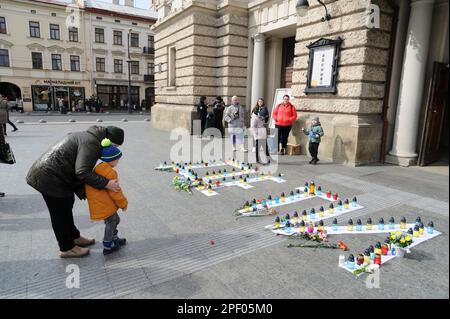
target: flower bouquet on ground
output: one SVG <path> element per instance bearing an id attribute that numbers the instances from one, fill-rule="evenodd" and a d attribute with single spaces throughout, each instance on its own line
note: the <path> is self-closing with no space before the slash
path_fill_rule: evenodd
<path id="1" fill-rule="evenodd" d="M 192 182 L 188 179 L 179 176 L 175 176 L 172 182 L 175 187 L 176 190 L 179 191 L 183 190 L 189 193 L 190 194 L 192 194 L 191 188 L 193 187 Z"/>
<path id="2" fill-rule="evenodd" d="M 412 236 L 410 234 L 401 232 L 399 231 L 394 231 L 396 232 L 391 232 L 387 242 L 392 246 L 396 247 L 398 257 L 403 257 L 405 253 L 410 253 L 409 247 L 413 242 Z"/>
<path id="3" fill-rule="evenodd" d="M 295 237 L 315 242 L 316 243 L 304 243 L 294 244 L 290 243 L 287 247 L 290 248 L 294 247 L 307 248 L 316 248 L 339 249 L 343 249 L 343 242 L 333 243 L 328 243 L 328 237 L 327 233 L 324 229 L 323 231 L 318 231 L 314 233 L 302 232 L 304 233 L 297 233 L 291 237 Z"/>

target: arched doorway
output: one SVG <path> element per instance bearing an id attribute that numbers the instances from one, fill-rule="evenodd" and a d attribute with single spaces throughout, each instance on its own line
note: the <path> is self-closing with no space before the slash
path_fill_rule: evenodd
<path id="1" fill-rule="evenodd" d="M 151 106 L 153 106 L 155 97 L 155 89 L 153 87 L 149 87 L 145 89 L 145 94 L 146 104 L 149 109 L 150 109 Z"/>
<path id="2" fill-rule="evenodd" d="M 19 111 L 23 112 L 23 106 L 21 102 L 19 100 L 23 99 L 22 98 L 21 92 L 20 88 L 16 85 L 12 83 L 6 82 L 0 82 L 0 94 L 8 99 L 8 104 L 11 110 Z"/>
<path id="3" fill-rule="evenodd" d="M 21 99 L 21 92 L 20 88 L 16 85 L 12 83 L 6 82 L 0 82 L 0 94 L 7 97 L 9 101 L 14 101 L 18 98 Z"/>

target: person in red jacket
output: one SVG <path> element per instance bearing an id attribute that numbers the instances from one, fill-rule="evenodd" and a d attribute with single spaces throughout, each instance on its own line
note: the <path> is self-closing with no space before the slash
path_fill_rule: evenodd
<path id="1" fill-rule="evenodd" d="M 289 95 L 284 95 L 282 103 L 278 104 L 273 112 L 273 118 L 275 122 L 275 126 L 278 131 L 278 149 L 280 155 L 285 155 L 287 144 L 289 134 L 293 124 L 297 118 L 297 111 L 295 107 L 290 103 L 290 99 Z M 280 148 L 280 142 L 281 144 L 281 151 Z"/>

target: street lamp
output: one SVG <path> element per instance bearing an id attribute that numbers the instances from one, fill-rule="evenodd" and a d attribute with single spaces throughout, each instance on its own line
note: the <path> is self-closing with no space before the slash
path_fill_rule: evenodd
<path id="1" fill-rule="evenodd" d="M 130 41 L 131 33 L 132 29 L 130 27 L 128 34 L 127 48 L 128 50 L 128 90 L 128 101 L 127 105 L 128 109 L 128 113 L 130 114 L 132 113 L 131 98 L 131 69 L 130 50 Z"/>
<path id="2" fill-rule="evenodd" d="M 309 5 L 308 0 L 298 0 L 296 4 L 296 6 L 297 14 L 302 17 L 304 17 L 306 14 L 309 7 Z M 321 0 L 317 0 L 325 9 L 325 17 L 322 18 L 322 21 L 328 21 L 331 19 L 331 15 L 328 13 L 326 5 Z"/>

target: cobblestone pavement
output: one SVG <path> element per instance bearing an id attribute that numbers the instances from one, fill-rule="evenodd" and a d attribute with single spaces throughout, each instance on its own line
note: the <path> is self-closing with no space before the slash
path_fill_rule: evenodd
<path id="1" fill-rule="evenodd" d="M 0 298 L 448 298 L 449 276 L 449 204 L 448 163 L 428 168 L 407 168 L 385 165 L 349 167 L 326 162 L 311 167 L 306 156 L 284 157 L 280 158 L 279 171 L 284 173 L 287 182 L 280 184 L 269 182 L 258 183 L 248 190 L 231 187 L 221 190 L 218 196 L 208 197 L 196 192 L 192 195 L 174 190 L 171 184 L 173 174 L 153 170 L 162 160 L 168 160 L 171 144 L 169 133 L 152 129 L 146 114 L 104 116 L 101 125 L 115 124 L 126 129 L 126 139 L 122 149 L 124 155 L 118 167 L 121 184 L 130 201 L 129 210 L 123 214 L 119 230 L 129 243 L 115 254 L 103 257 L 101 243 L 104 224 L 90 222 L 86 202 L 76 200 L 74 211 L 76 224 L 84 235 L 94 237 L 98 241 L 87 258 L 66 260 L 57 257 L 58 248 L 51 227 L 48 212 L 41 196 L 26 184 L 25 176 L 33 161 L 52 143 L 71 131 L 83 130 L 94 123 L 99 115 L 78 115 L 72 123 L 68 122 L 69 116 L 12 116 L 13 121 L 23 120 L 17 132 L 8 132 L 7 141 L 12 145 L 18 164 L 0 166 L 0 191 L 6 192 L 6 197 L 0 199 Z M 262 228 L 273 221 L 273 217 L 235 219 L 232 212 L 246 200 L 288 191 L 312 179 L 324 188 L 337 191 L 342 197 L 356 197 L 365 208 L 338 218 L 342 225 L 350 218 L 374 219 L 405 216 L 410 222 L 420 215 L 424 221 L 433 220 L 437 229 L 444 234 L 415 247 L 404 259 L 396 258 L 383 266 L 380 275 L 380 288 L 367 289 L 364 276 L 357 278 L 337 266 L 340 250 L 287 248 L 291 240 L 276 236 Z M 351 253 L 358 253 L 369 245 L 384 239 L 385 235 L 348 236 L 333 236 L 331 240 L 341 239 L 348 244 Z M 68 289 L 66 285 L 66 266 L 76 264 L 80 269 L 80 288 Z M 324 201 L 316 198 L 280 208 L 281 214 L 320 206 Z M 47 123 L 37 123 L 42 117 Z"/>

